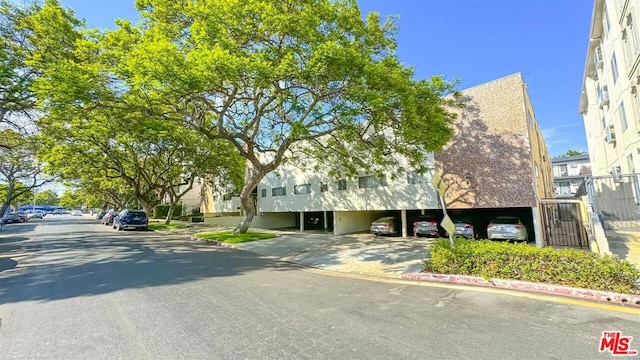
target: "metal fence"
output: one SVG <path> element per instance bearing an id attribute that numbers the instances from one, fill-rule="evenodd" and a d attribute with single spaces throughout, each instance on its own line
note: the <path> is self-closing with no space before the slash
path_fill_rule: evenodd
<path id="1" fill-rule="evenodd" d="M 605 229 L 640 229 L 640 190 L 638 178 L 638 174 L 619 174 L 603 176 L 596 176 L 590 177 L 585 180 L 585 187 L 589 201 L 593 211 L 597 214 Z"/>
<path id="2" fill-rule="evenodd" d="M 584 206 L 581 200 L 561 200 L 549 199 L 547 200 L 541 200 L 539 205 L 544 241 L 546 246 L 566 246 L 582 248 L 588 248 L 589 244 L 585 226 Z"/>

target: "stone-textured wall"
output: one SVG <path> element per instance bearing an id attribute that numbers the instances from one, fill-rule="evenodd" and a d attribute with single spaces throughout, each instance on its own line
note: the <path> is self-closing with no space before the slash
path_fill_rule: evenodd
<path id="1" fill-rule="evenodd" d="M 535 176 L 533 166 L 527 119 L 525 110 L 524 81 L 519 73 L 462 91 L 462 100 L 465 105 L 464 109 L 453 110 L 459 115 L 454 124 L 455 135 L 443 150 L 435 155 L 436 165 L 442 171 L 447 190 L 445 197 L 446 205 L 452 208 L 534 207 L 537 201 L 534 185 Z"/>

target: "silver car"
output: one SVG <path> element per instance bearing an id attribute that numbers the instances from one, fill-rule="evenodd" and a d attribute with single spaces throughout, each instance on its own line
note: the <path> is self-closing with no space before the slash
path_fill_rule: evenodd
<path id="1" fill-rule="evenodd" d="M 474 231 L 474 227 L 470 219 L 462 218 L 454 218 L 453 221 L 455 228 L 455 236 L 459 237 L 463 237 L 469 239 L 473 239 L 477 237 Z"/>
<path id="2" fill-rule="evenodd" d="M 527 228 L 518 217 L 502 216 L 493 219 L 487 227 L 487 232 L 489 240 L 509 240 L 526 241 L 528 236 Z"/>
<path id="3" fill-rule="evenodd" d="M 385 216 L 378 219 L 371 223 L 370 232 L 376 235 L 376 236 L 381 235 L 396 235 L 398 230 L 395 217 L 391 216 Z"/>

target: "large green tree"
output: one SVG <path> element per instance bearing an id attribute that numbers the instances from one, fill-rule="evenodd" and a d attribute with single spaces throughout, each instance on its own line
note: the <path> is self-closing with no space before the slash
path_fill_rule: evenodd
<path id="1" fill-rule="evenodd" d="M 370 13 L 364 19 L 355 0 L 267 0 L 233 1 L 222 0 L 194 1 L 137 0 L 136 4 L 141 11 L 142 25 L 136 29 L 124 23 L 117 33 L 123 53 L 114 72 L 132 89 L 131 94 L 145 100 L 136 102 L 151 112 L 193 128 L 210 139 L 223 139 L 233 144 L 246 161 L 247 171 L 240 195 L 244 218 L 234 231 L 246 232 L 256 211 L 250 194 L 265 175 L 284 163 L 303 165 L 307 158 L 327 166 L 329 174 L 354 175 L 361 171 L 382 173 L 396 167 L 399 157 L 407 159 L 411 167 L 425 171 L 425 153 L 440 149 L 452 135 L 450 124 L 454 117 L 446 108 L 456 102 L 454 84 L 438 76 L 425 80 L 415 80 L 413 69 L 402 64 L 396 54 L 396 27 L 392 18 L 383 22 L 378 14 Z"/>
<path id="2" fill-rule="evenodd" d="M 53 180 L 54 178 L 43 173 L 43 164 L 35 157 L 40 145 L 38 141 L 34 136 L 28 136 L 11 129 L 0 130 L 0 137 L 6 146 L 0 147 L 0 189 L 3 196 L 0 208 L 0 216 L 4 214 L 8 207 L 16 201 L 32 194 L 35 189 Z"/>
<path id="3" fill-rule="evenodd" d="M 36 192 L 35 196 L 34 197 L 35 205 L 57 205 L 58 197 L 57 193 L 52 190 L 48 189 L 42 191 Z"/>
<path id="4" fill-rule="evenodd" d="M 232 146 L 243 159 L 246 170 L 240 193 L 244 219 L 234 231 L 246 232 L 255 213 L 255 205 L 251 194 L 263 177 L 286 162 L 301 166 L 305 163 L 324 165 L 330 175 L 353 176 L 359 172 L 382 173 L 396 167 L 402 157 L 414 170 L 425 171 L 425 154 L 440 149 L 452 135 L 451 123 L 454 117 L 446 108 L 457 104 L 454 84 L 439 76 L 416 81 L 413 69 L 401 63 L 396 54 L 396 28 L 393 19 L 382 20 L 378 14 L 372 13 L 363 18 L 355 0 L 257 0 L 239 1 L 217 0 L 137 0 L 136 5 L 143 19 L 138 26 L 121 20 L 117 30 L 102 34 L 83 29 L 71 20 L 50 22 L 50 14 L 65 20 L 65 13 L 53 8 L 43 12 L 46 16 L 34 17 L 38 24 L 50 24 L 58 32 L 44 31 L 32 41 L 47 43 L 49 35 L 58 37 L 59 48 L 36 56 L 34 62 L 47 63 L 36 85 L 49 120 L 68 129 L 78 125 L 89 126 L 100 119 L 107 123 L 124 118 L 132 125 L 152 121 L 174 124 L 180 129 L 191 130 L 218 146 L 220 140 Z M 110 169 L 118 174 L 125 174 L 123 164 Z M 119 142 L 108 136 L 109 146 Z"/>

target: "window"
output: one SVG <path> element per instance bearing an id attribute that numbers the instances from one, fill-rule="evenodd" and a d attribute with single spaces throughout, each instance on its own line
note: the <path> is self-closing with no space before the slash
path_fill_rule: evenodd
<path id="1" fill-rule="evenodd" d="M 568 175 L 567 164 L 562 164 L 560 165 L 554 165 L 553 168 L 553 173 L 554 177 L 561 177 L 566 176 Z"/>
<path id="2" fill-rule="evenodd" d="M 613 79 L 613 83 L 615 84 L 617 80 L 619 75 L 616 57 L 615 53 L 613 53 L 611 60 L 611 66 Z"/>
<path id="3" fill-rule="evenodd" d="M 527 118 L 529 127 L 532 127 L 533 125 L 533 119 L 530 113 L 529 112 L 528 110 L 527 113 Z"/>
<path id="4" fill-rule="evenodd" d="M 559 182 L 557 183 L 556 192 L 557 195 L 567 195 L 571 194 L 571 183 L 567 181 L 568 182 Z"/>
<path id="5" fill-rule="evenodd" d="M 286 196 L 286 187 L 275 187 L 277 188 L 272 188 L 272 196 Z"/>
<path id="6" fill-rule="evenodd" d="M 623 131 L 627 129 L 628 128 L 628 124 L 625 110 L 624 106 L 624 102 L 621 102 L 618 109 L 621 123 L 622 125 Z"/>
<path id="7" fill-rule="evenodd" d="M 539 168 L 537 163 L 535 163 L 535 175 L 537 179 L 539 176 Z"/>
<path id="8" fill-rule="evenodd" d="M 267 196 L 267 191 L 266 189 L 262 189 L 261 192 L 261 197 L 263 197 L 263 198 Z"/>
<path id="9" fill-rule="evenodd" d="M 325 192 L 328 191 L 328 183 L 321 182 L 320 186 L 320 190 L 321 192 Z"/>
<path id="10" fill-rule="evenodd" d="M 294 188 L 294 194 L 307 194 L 311 193 L 311 184 L 302 184 L 300 185 L 295 185 Z"/>
<path id="11" fill-rule="evenodd" d="M 380 186 L 385 186 L 387 185 L 385 176 L 377 177 L 379 176 L 369 175 L 371 176 L 367 176 L 359 177 L 359 188 L 374 188 Z"/>
<path id="12" fill-rule="evenodd" d="M 627 164 L 629 171 L 629 173 L 635 173 L 635 168 L 633 160 L 633 155 L 631 154 L 630 153 L 627 157 Z"/>
<path id="13" fill-rule="evenodd" d="M 601 120 L 602 128 L 605 129 L 606 129 L 607 125 L 606 127 L 606 121 L 604 115 Z"/>
<path id="14" fill-rule="evenodd" d="M 415 172 L 412 171 L 407 173 L 407 180 L 408 184 L 413 184 L 426 183 L 427 181 L 426 177 L 425 176 Z"/>
<path id="15" fill-rule="evenodd" d="M 628 30 L 631 36 L 631 43 L 632 57 L 629 62 L 633 62 L 640 51 L 640 49 L 638 46 L 638 37 L 637 30 L 634 23 L 633 18 L 630 14 L 627 19 Z"/>
<path id="16" fill-rule="evenodd" d="M 338 190 L 347 190 L 347 184 L 346 179 L 340 179 L 342 180 L 338 180 Z"/>

